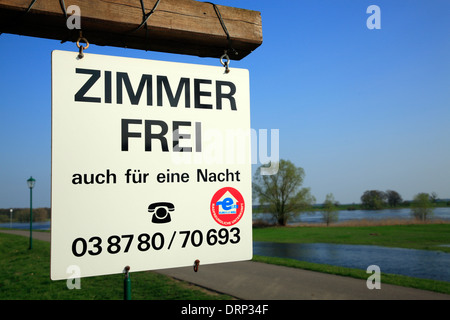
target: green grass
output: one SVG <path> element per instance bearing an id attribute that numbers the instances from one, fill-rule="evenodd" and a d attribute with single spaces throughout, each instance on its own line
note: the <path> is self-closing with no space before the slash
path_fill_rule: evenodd
<path id="1" fill-rule="evenodd" d="M 450 253 L 450 247 L 440 247 L 441 244 L 450 244 L 450 224 L 418 224 L 413 225 L 371 226 L 333 227 L 279 227 L 253 228 L 253 237 L 255 241 L 266 241 L 284 243 L 325 243 L 370 245 L 431 250 L 439 250 Z M 307 262 L 290 259 L 258 256 L 254 256 L 253 260 L 261 262 L 274 264 L 357 278 L 367 279 L 368 275 L 365 270 L 341 267 Z M 386 283 L 450 294 L 450 282 L 415 278 L 400 275 L 386 274 L 382 273 L 381 278 L 382 283 Z"/>
<path id="2" fill-rule="evenodd" d="M 450 253 L 450 247 L 439 246 L 445 244 L 450 244 L 450 224 L 410 224 L 408 225 L 376 226 L 327 227 L 282 227 L 254 228 L 253 233 L 253 239 L 256 241 L 264 241 L 284 243 L 324 243 L 345 244 L 374 245 L 390 247 L 408 248 L 430 250 L 438 250 Z"/>
<path id="3" fill-rule="evenodd" d="M 81 289 L 68 290 L 66 280 L 58 281 L 52 281 L 49 276 L 50 266 L 50 243 L 33 239 L 33 250 L 28 249 L 28 238 L 20 236 L 4 234 L 0 233 L 0 300 L 123 300 L 123 274 L 81 278 Z M 211 293 L 188 284 L 153 272 L 137 272 L 131 274 L 131 288 L 133 300 L 213 300 L 232 299 L 229 296 Z"/>

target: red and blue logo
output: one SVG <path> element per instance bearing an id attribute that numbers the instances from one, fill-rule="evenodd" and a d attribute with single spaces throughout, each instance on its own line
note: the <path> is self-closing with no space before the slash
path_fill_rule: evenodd
<path id="1" fill-rule="evenodd" d="M 217 191 L 212 198 L 210 205 L 210 208 L 212 216 L 216 222 L 223 226 L 231 226 L 237 223 L 242 217 L 244 213 L 245 207 L 245 203 L 241 193 L 237 190 L 231 187 L 226 187 Z"/>

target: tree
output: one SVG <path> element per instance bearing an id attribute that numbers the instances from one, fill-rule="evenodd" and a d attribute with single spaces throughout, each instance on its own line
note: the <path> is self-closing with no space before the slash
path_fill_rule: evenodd
<path id="1" fill-rule="evenodd" d="M 411 204 L 412 209 L 412 214 L 417 220 L 426 221 L 433 213 L 433 208 L 432 199 L 431 199 L 429 194 L 427 193 L 420 193 L 415 195 L 413 200 Z"/>
<path id="2" fill-rule="evenodd" d="M 403 202 L 403 200 L 399 193 L 395 191 L 391 190 L 387 190 L 386 193 L 387 201 L 390 207 L 395 207 L 401 203 Z"/>
<path id="3" fill-rule="evenodd" d="M 305 174 L 303 168 L 296 166 L 288 160 L 280 160 L 278 172 L 272 175 L 261 175 L 261 170 L 262 166 L 258 168 L 253 177 L 253 191 L 254 197 L 258 199 L 261 206 L 266 206 L 279 225 L 284 226 L 290 220 L 312 205 L 316 200 L 310 193 L 310 188 L 301 188 Z"/>
<path id="4" fill-rule="evenodd" d="M 430 196 L 430 200 L 432 203 L 436 203 L 438 200 L 438 196 L 436 192 L 432 192 Z"/>
<path id="5" fill-rule="evenodd" d="M 364 192 L 364 193 L 361 197 L 362 206 L 367 209 L 371 209 L 376 210 L 382 209 L 386 204 L 386 200 L 387 196 L 385 195 L 387 194 L 382 191 L 376 190 L 369 190 Z"/>
<path id="6" fill-rule="evenodd" d="M 328 227 L 329 223 L 334 222 L 338 220 L 338 216 L 336 202 L 332 193 L 326 195 L 326 198 L 323 205 L 323 209 L 321 212 L 323 221 L 325 222 Z"/>

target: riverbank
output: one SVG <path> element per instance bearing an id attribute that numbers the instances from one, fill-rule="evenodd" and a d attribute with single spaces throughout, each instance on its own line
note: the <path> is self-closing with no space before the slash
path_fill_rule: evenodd
<path id="1" fill-rule="evenodd" d="M 373 211 L 375 212 L 381 210 L 411 209 L 411 201 L 406 201 L 394 207 L 390 206 L 385 206 L 379 209 L 368 209 L 364 207 L 361 203 L 343 204 L 338 204 L 335 208 L 340 211 L 348 210 L 346 211 L 360 210 Z M 438 201 L 433 204 L 433 208 L 450 208 L 450 201 Z M 253 213 L 262 213 L 267 211 L 267 208 L 255 205 L 253 208 Z M 323 210 L 322 204 L 316 204 L 311 207 L 308 211 L 319 211 Z"/>
<path id="2" fill-rule="evenodd" d="M 278 244 L 275 255 L 271 254 L 260 256 L 255 251 L 253 260 L 256 261 L 340 275 L 363 279 L 367 279 L 366 269 L 369 264 L 384 265 L 386 258 L 391 263 L 395 263 L 396 269 L 404 269 L 399 273 L 403 273 L 409 268 L 414 268 L 416 273 L 421 270 L 427 272 L 432 268 L 427 268 L 427 263 L 433 263 L 426 259 L 412 260 L 406 259 L 400 263 L 394 261 L 396 257 L 371 255 L 371 249 L 377 247 L 384 247 L 396 249 L 403 248 L 435 251 L 438 257 L 440 252 L 446 252 L 443 254 L 450 254 L 450 223 L 433 224 L 429 223 L 411 224 L 394 224 L 392 220 L 390 225 L 355 226 L 356 222 L 350 226 L 320 227 L 316 225 L 302 226 L 254 228 L 253 237 L 255 242 L 265 242 Z M 354 268 L 344 267 L 339 264 L 349 256 L 351 251 L 346 252 L 343 257 L 339 256 L 338 250 L 327 249 L 326 257 L 333 261 L 328 264 L 313 262 L 279 257 L 296 255 L 294 248 L 296 244 L 303 244 L 302 249 L 307 251 L 300 254 L 304 256 L 308 253 L 308 245 L 331 244 L 338 246 L 352 245 L 365 248 L 370 257 L 370 263 L 361 267 Z M 382 270 L 382 282 L 387 283 L 435 291 L 450 294 L 450 282 L 406 276 L 399 274 L 383 274 L 384 266 Z M 290 245 L 284 249 L 279 247 L 283 244 Z M 325 260 L 312 258 L 315 262 Z M 312 255 L 319 254 L 315 249 Z"/>
<path id="3" fill-rule="evenodd" d="M 450 223 L 417 223 L 413 224 L 394 224 L 388 225 L 352 226 L 329 227 L 307 226 L 302 226 L 253 228 L 253 237 L 254 241 L 265 241 L 281 243 L 322 243 L 345 244 L 372 245 L 391 247 L 419 249 L 426 250 L 438 250 L 450 253 L 450 247 L 446 246 L 450 244 Z"/>
<path id="4" fill-rule="evenodd" d="M 406 225 L 415 225 L 419 224 L 423 225 L 432 224 L 450 224 L 450 220 L 437 219 L 433 219 L 429 221 L 422 222 L 415 219 L 400 219 L 391 218 L 387 219 L 362 219 L 348 220 L 329 224 L 328 226 L 324 222 L 312 223 L 307 223 L 301 222 L 288 225 L 285 227 L 349 227 L 353 227 L 376 226 L 383 226 Z M 266 224 L 266 227 L 271 226 Z M 259 226 L 256 223 L 255 226 Z M 259 225 L 260 227 L 264 225 Z"/>
<path id="5" fill-rule="evenodd" d="M 400 209 L 366 210 L 342 210 L 336 211 L 337 221 L 329 224 L 330 226 L 350 222 L 354 223 L 360 221 L 366 223 L 387 225 L 390 221 L 397 221 L 397 223 L 406 224 L 421 222 L 414 218 L 411 209 L 405 208 Z M 318 225 L 323 224 L 323 217 L 321 211 L 313 211 L 309 212 L 305 212 L 290 219 L 287 225 L 290 226 L 311 224 Z M 450 223 L 450 207 L 442 207 L 438 208 L 434 208 L 433 213 L 425 222 L 437 223 L 446 222 Z M 254 225 L 274 225 L 276 221 L 271 213 L 253 213 L 253 219 Z"/>

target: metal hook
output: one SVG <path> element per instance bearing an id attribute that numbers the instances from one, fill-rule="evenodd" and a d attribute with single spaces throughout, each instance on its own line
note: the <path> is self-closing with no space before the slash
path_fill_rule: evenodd
<path id="1" fill-rule="evenodd" d="M 124 300 L 131 300 L 131 281 L 129 273 L 130 267 L 131 266 L 126 266 L 124 269 L 125 273 L 124 284 Z"/>
<path id="2" fill-rule="evenodd" d="M 79 49 L 79 53 L 78 58 L 81 59 L 84 57 L 83 50 L 87 49 L 89 47 L 89 43 L 86 38 L 85 39 L 82 35 L 82 31 L 80 31 L 80 34 L 78 39 L 76 43 L 76 44 Z M 86 46 L 84 46 L 80 45 L 80 41 L 82 41 L 86 43 Z"/>
<path id="3" fill-rule="evenodd" d="M 125 278 L 128 278 L 129 276 L 129 274 L 130 266 L 126 266 L 124 269 L 125 273 Z"/>
<path id="4" fill-rule="evenodd" d="M 230 71 L 229 67 L 230 59 L 228 55 L 227 56 L 227 51 L 225 50 L 224 54 L 220 57 L 220 61 L 221 63 L 225 68 L 225 73 L 229 73 Z M 227 59 L 226 60 L 224 63 L 223 59 Z"/>
<path id="5" fill-rule="evenodd" d="M 198 270 L 199 265 L 200 261 L 198 259 L 196 260 L 195 260 L 194 265 L 193 269 L 194 267 L 194 272 L 197 272 Z"/>

